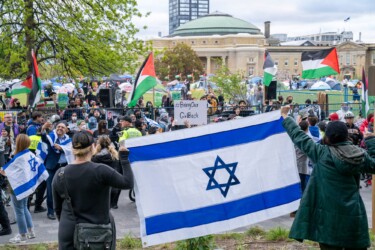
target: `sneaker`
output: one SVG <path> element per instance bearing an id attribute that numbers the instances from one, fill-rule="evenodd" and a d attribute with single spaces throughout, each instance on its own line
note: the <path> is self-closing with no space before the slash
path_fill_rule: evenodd
<path id="1" fill-rule="evenodd" d="M 32 239 L 36 237 L 35 233 L 33 232 L 35 231 L 29 231 L 26 235 L 27 239 Z"/>
<path id="2" fill-rule="evenodd" d="M 39 213 L 47 211 L 47 209 L 46 208 L 42 206 L 37 206 L 39 207 L 36 206 L 34 210 L 34 213 Z"/>
<path id="3" fill-rule="evenodd" d="M 9 243 L 26 243 L 26 239 L 27 239 L 26 235 L 23 236 L 19 234 L 16 234 L 18 235 L 14 235 L 16 236 L 12 238 L 10 240 L 9 238 Z"/>

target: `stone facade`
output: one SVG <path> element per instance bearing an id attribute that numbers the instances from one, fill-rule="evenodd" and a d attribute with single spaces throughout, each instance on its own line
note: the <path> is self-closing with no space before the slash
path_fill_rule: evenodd
<path id="1" fill-rule="evenodd" d="M 304 51 L 315 51 L 330 48 L 323 46 L 267 46 L 265 37 L 263 35 L 241 34 L 235 34 L 231 35 L 195 36 L 157 38 L 152 40 L 154 50 L 161 50 L 165 48 L 171 48 L 179 43 L 189 44 L 201 59 L 207 74 L 213 74 L 221 66 L 216 59 L 220 59 L 228 66 L 230 70 L 243 72 L 245 76 L 263 76 L 264 51 L 268 50 L 272 58 L 278 66 L 278 72 L 277 77 L 279 81 L 290 79 L 294 76 L 301 75 L 302 71 L 301 54 Z M 369 66 L 375 65 L 375 44 L 359 44 L 352 42 L 345 42 L 336 46 L 338 55 L 341 74 L 336 77 L 341 80 L 346 76 L 352 79 L 361 79 L 362 71 L 363 66 L 367 70 Z"/>

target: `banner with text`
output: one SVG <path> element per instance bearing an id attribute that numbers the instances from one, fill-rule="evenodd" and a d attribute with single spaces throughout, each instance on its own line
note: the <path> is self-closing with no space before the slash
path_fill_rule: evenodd
<path id="1" fill-rule="evenodd" d="M 189 121 L 190 125 L 206 125 L 207 123 L 207 101 L 186 100 L 182 100 L 180 101 L 174 101 L 174 119 L 176 123 L 176 125 L 184 125 L 184 121 Z"/>

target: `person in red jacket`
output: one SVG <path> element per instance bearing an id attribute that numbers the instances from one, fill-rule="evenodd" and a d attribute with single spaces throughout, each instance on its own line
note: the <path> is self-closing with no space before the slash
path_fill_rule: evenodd
<path id="1" fill-rule="evenodd" d="M 360 126 L 359 128 L 362 133 L 364 133 L 366 128 L 367 128 L 369 123 L 372 117 L 373 119 L 374 115 L 374 112 L 373 114 L 372 112 L 368 114 L 367 117 Z"/>

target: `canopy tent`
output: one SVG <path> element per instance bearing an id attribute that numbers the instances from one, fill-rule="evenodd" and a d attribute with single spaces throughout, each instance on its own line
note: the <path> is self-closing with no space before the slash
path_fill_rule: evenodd
<path id="1" fill-rule="evenodd" d="M 58 89 L 58 93 L 70 93 L 74 91 L 75 87 L 72 83 L 68 83 L 63 85 Z"/>
<path id="2" fill-rule="evenodd" d="M 108 80 L 118 82 L 125 82 L 132 79 L 132 76 L 130 75 L 123 75 L 111 74 Z"/>
<path id="3" fill-rule="evenodd" d="M 326 81 L 326 82 L 330 87 L 332 90 L 341 90 L 341 85 L 340 83 L 333 80 L 328 80 L 330 81 Z"/>
<path id="4" fill-rule="evenodd" d="M 263 80 L 263 78 L 262 77 L 254 76 L 256 77 L 252 77 L 249 81 L 251 83 L 255 83 L 253 84 L 260 82 L 264 81 Z"/>
<path id="5" fill-rule="evenodd" d="M 331 88 L 327 83 L 322 81 L 319 81 L 315 83 L 311 86 L 310 90 L 331 90 Z"/>

